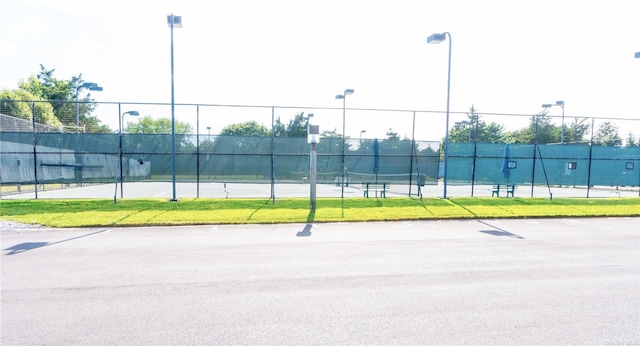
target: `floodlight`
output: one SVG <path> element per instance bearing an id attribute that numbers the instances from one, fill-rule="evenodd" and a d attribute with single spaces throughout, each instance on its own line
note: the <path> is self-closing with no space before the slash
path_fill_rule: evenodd
<path id="1" fill-rule="evenodd" d="M 446 34 L 444 33 L 435 33 L 427 37 L 427 43 L 438 44 L 446 40 Z"/>

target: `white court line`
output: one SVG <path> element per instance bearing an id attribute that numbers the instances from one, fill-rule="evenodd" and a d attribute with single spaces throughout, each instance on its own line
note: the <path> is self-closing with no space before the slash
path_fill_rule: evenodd
<path id="1" fill-rule="evenodd" d="M 170 190 L 166 190 L 165 192 L 162 192 L 153 196 L 153 197 L 158 198 L 169 194 L 170 192 Z"/>

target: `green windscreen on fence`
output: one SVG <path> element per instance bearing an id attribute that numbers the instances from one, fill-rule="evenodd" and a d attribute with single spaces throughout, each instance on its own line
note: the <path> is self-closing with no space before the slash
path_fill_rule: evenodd
<path id="1" fill-rule="evenodd" d="M 48 183 L 53 182 L 100 183 L 111 182 L 122 177 L 123 181 L 168 181 L 172 179 L 174 164 L 172 146 L 175 139 L 175 162 L 176 180 L 184 182 L 199 180 L 222 182 L 259 182 L 300 183 L 308 181 L 310 168 L 310 146 L 304 138 L 221 136 L 208 136 L 202 141 L 195 135 L 176 135 L 174 139 L 169 135 L 137 134 L 32 133 L 26 132 L 2 132 L 2 169 L 0 176 L 2 184 Z M 343 146 L 342 138 L 325 138 L 317 146 L 317 182 L 322 183 L 333 183 L 342 178 L 344 162 L 344 176 L 351 181 L 388 181 L 407 184 L 412 183 L 437 184 L 439 158 L 437 142 L 401 140 L 347 140 Z"/>
<path id="2" fill-rule="evenodd" d="M 0 100 L 0 185 L 19 185 L 56 183 L 69 184 L 127 182 L 134 181 L 244 183 L 308 183 L 310 179 L 310 145 L 305 137 L 299 137 L 304 130 L 300 125 L 309 124 L 310 115 L 304 116 L 308 110 L 288 107 L 236 106 L 185 104 L 180 105 L 112 102 L 99 103 L 87 102 Z M 607 141 L 546 144 L 482 143 L 477 120 L 474 128 L 457 121 L 450 133 L 447 153 L 440 149 L 446 146 L 439 141 L 398 139 L 394 136 L 380 140 L 369 138 L 343 138 L 335 132 L 327 132 L 332 138 L 321 138 L 317 146 L 316 165 L 316 181 L 321 184 L 373 182 L 390 182 L 394 188 L 400 185 L 436 185 L 446 182 L 451 185 L 499 184 L 567 186 L 640 186 L 640 148 L 635 139 Z M 373 116 L 384 115 L 395 127 L 410 124 L 411 134 L 425 126 L 436 127 L 436 122 L 445 120 L 445 113 L 435 117 L 431 112 L 387 110 L 353 110 L 347 113 L 355 123 L 363 124 Z M 211 135 L 212 122 L 220 128 L 238 123 L 245 116 L 264 127 L 263 136 L 233 136 Z M 170 110 L 185 134 L 157 134 L 167 132 L 165 116 Z M 333 108 L 323 109 L 323 122 L 334 124 L 341 118 L 345 122 L 345 113 Z M 509 115 L 482 114 L 489 121 L 507 121 Z M 630 119 L 625 126 L 636 129 L 638 119 Z M 283 120 L 295 115 L 291 125 L 284 126 Z M 591 133 L 595 131 L 596 119 L 592 118 Z M 461 128 L 465 136 L 459 137 Z"/>
<path id="3" fill-rule="evenodd" d="M 449 157 L 448 178 L 451 183 L 470 184 L 472 181 L 477 184 L 534 184 L 595 186 L 640 186 L 640 147 L 608 147 L 570 144 L 560 145 L 503 144 L 483 143 L 449 143 Z"/>
<path id="4" fill-rule="evenodd" d="M 123 181 L 170 181 L 174 166 L 171 135 L 135 134 L 106 134 L 1 132 L 1 157 L 0 184 L 21 184 L 59 182 L 96 183 L 111 182 L 122 177 Z M 450 184 L 523 184 L 631 186 L 640 186 L 640 147 L 606 147 L 574 144 L 552 145 L 474 143 L 449 143 L 448 178 Z M 208 136 L 203 142 L 195 135 L 176 135 L 175 165 L 177 181 L 254 182 L 298 183 L 308 182 L 310 167 L 310 147 L 305 138 L 220 136 Z M 317 146 L 317 182 L 329 184 L 339 182 L 344 175 L 347 182 L 386 181 L 403 184 L 436 184 L 441 177 L 439 147 L 437 142 L 401 140 L 348 140 L 343 143 L 341 138 L 323 138 Z"/>

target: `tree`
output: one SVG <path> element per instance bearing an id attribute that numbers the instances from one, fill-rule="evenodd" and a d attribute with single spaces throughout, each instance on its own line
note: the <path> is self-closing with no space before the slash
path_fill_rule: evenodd
<path id="1" fill-rule="evenodd" d="M 640 147 L 640 140 L 636 140 L 632 131 L 629 131 L 628 136 L 626 142 L 626 146 L 631 147 Z"/>
<path id="2" fill-rule="evenodd" d="M 281 119 L 278 117 L 275 122 L 273 128 L 275 138 L 276 137 L 286 137 L 287 133 L 286 126 L 284 123 L 282 123 Z"/>
<path id="3" fill-rule="evenodd" d="M 326 130 L 321 133 L 321 138 L 342 138 L 342 134 L 338 133 L 336 128 L 332 129 L 334 130 Z"/>
<path id="4" fill-rule="evenodd" d="M 503 135 L 501 139 L 504 143 L 520 143 L 533 144 L 537 138 L 538 144 L 560 143 L 562 130 L 561 127 L 556 126 L 551 123 L 551 119 L 547 114 L 547 109 L 540 113 L 531 117 L 528 127 L 508 132 Z M 576 143 L 584 140 L 584 136 L 588 132 L 590 127 L 587 122 L 588 118 L 575 118 L 572 123 L 565 126 L 564 141 L 566 143 L 572 142 Z"/>
<path id="5" fill-rule="evenodd" d="M 399 141 L 400 139 L 400 137 L 398 133 L 397 132 L 393 132 L 392 128 L 388 128 L 390 129 L 386 132 L 386 139 L 388 140 Z"/>
<path id="6" fill-rule="evenodd" d="M 42 65 L 40 65 L 40 72 L 35 76 L 28 77 L 26 81 L 22 80 L 19 84 L 19 88 L 27 91 L 39 98 L 54 101 L 60 101 L 62 102 L 74 100 L 73 94 L 74 95 L 73 85 L 68 81 L 61 80 L 53 77 L 54 70 L 56 69 L 48 70 Z M 72 79 L 80 79 L 80 75 L 76 77 Z M 54 106 L 57 111 L 59 107 Z"/>
<path id="7" fill-rule="evenodd" d="M 96 104 L 89 94 L 78 100 L 78 120 L 76 117 L 76 105 L 75 98 L 77 89 L 83 82 L 81 75 L 73 76 L 69 81 L 58 79 L 53 76 L 55 69 L 48 70 L 42 65 L 40 65 L 40 72 L 35 76 L 31 76 L 19 82 L 19 89 L 26 91 L 33 95 L 40 100 L 48 100 L 52 106 L 55 116 L 61 121 L 64 126 L 75 127 L 77 119 L 80 127 L 83 127 L 85 132 L 100 133 L 109 133 L 112 131 L 105 125 L 100 125 L 100 120 L 90 115 L 95 108 Z"/>
<path id="8" fill-rule="evenodd" d="M 222 129 L 220 135 L 225 136 L 259 136 L 263 137 L 271 135 L 269 129 L 264 126 L 259 124 L 255 121 L 248 121 L 243 123 L 233 124 L 227 126 Z"/>
<path id="9" fill-rule="evenodd" d="M 24 90 L 1 90 L 0 95 L 0 113 L 12 116 L 29 121 L 33 120 L 32 118 L 35 112 L 35 122 L 39 124 L 45 125 L 50 127 L 56 131 L 63 131 L 63 126 L 59 119 L 55 117 L 52 105 L 48 102 L 38 100 L 38 97 Z M 33 105 L 34 110 L 31 109 L 31 105 Z"/>
<path id="10" fill-rule="evenodd" d="M 54 109 L 55 116 L 66 126 L 75 126 L 75 107 L 73 86 L 67 81 L 58 79 L 53 76 L 55 69 L 48 70 L 42 65 L 40 65 L 40 73 L 31 76 L 24 80 L 20 81 L 19 88 L 27 91 L 41 99 L 50 101 Z"/>
<path id="11" fill-rule="evenodd" d="M 618 126 L 614 124 L 609 121 L 605 121 L 599 125 L 597 132 L 594 135 L 594 143 L 598 145 L 605 146 L 621 146 L 622 141 L 618 134 Z"/>
<path id="12" fill-rule="evenodd" d="M 220 135 L 215 140 L 211 149 L 214 152 L 218 152 L 231 153 L 252 151 L 254 153 L 265 150 L 263 147 L 262 138 L 270 136 L 270 131 L 264 126 L 259 124 L 255 121 L 249 121 L 241 123 L 233 124 L 227 126 L 222 129 Z"/>
<path id="13" fill-rule="evenodd" d="M 468 120 L 455 123 L 450 131 L 449 138 L 449 142 L 474 142 L 476 141 L 486 143 L 501 143 L 504 139 L 503 137 L 504 127 L 496 122 L 486 123 L 477 112 L 474 106 L 472 105 L 467 116 Z"/>
<path id="14" fill-rule="evenodd" d="M 144 116 L 139 119 L 139 121 L 127 121 L 125 117 L 125 124 L 123 124 L 123 133 L 139 133 L 141 132 L 145 134 L 171 134 L 171 119 L 167 118 L 154 119 L 149 116 Z M 184 135 L 192 133 L 193 131 L 191 124 L 185 122 L 175 121 L 174 128 L 176 134 Z"/>
<path id="15" fill-rule="evenodd" d="M 590 126 L 587 122 L 588 118 L 574 118 L 573 120 L 565 130 L 564 139 L 565 142 L 574 142 L 576 143 L 584 141 L 584 136 L 589 130 Z"/>
<path id="16" fill-rule="evenodd" d="M 482 121 L 483 126 L 478 128 L 477 132 L 477 141 L 480 141 L 488 143 L 502 143 L 504 140 L 504 126 L 499 124 L 495 122 L 492 122 L 487 125 Z M 472 132 L 472 140 L 475 140 L 474 134 Z"/>
<path id="17" fill-rule="evenodd" d="M 123 124 L 123 134 L 136 134 L 141 135 L 141 138 L 134 139 L 135 136 L 125 136 L 125 141 L 129 139 L 142 141 L 147 151 L 156 152 L 171 152 L 171 140 L 169 135 L 171 135 L 171 119 L 167 118 L 154 119 L 149 116 L 145 116 L 136 121 L 126 121 L 126 125 Z M 184 122 L 176 121 L 174 125 L 175 133 L 176 150 L 186 150 L 192 148 L 193 144 L 189 140 L 188 134 L 193 133 L 192 125 Z"/>
<path id="18" fill-rule="evenodd" d="M 506 133 L 504 137 L 505 143 L 520 143 L 533 144 L 537 141 L 539 144 L 556 143 L 560 141 L 560 136 L 555 125 L 553 125 L 549 116 L 547 116 L 547 112 L 545 109 L 544 111 L 531 117 L 529 126 L 525 128 Z"/>
<path id="19" fill-rule="evenodd" d="M 279 117 L 275 120 L 274 129 L 275 137 L 306 137 L 307 135 L 308 116 L 305 116 L 303 111 L 300 113 L 296 114 L 294 118 L 290 120 L 288 124 L 284 124 Z"/>
<path id="20" fill-rule="evenodd" d="M 472 138 L 472 131 L 473 133 L 475 123 L 470 122 L 465 120 L 466 121 L 456 122 L 450 131 L 449 137 L 449 141 L 453 143 L 454 142 L 471 142 L 475 140 L 476 137 Z"/>

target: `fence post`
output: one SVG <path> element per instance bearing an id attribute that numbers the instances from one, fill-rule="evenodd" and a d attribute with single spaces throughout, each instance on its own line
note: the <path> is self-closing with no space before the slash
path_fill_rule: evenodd
<path id="1" fill-rule="evenodd" d="M 271 189 L 271 194 L 272 204 L 275 204 L 275 190 L 274 186 L 275 182 L 274 162 L 275 140 L 275 125 L 274 121 L 275 121 L 274 117 L 275 111 L 273 105 L 271 108 L 272 111 L 271 116 L 271 129 L 272 127 L 271 134 Z"/>
<path id="2" fill-rule="evenodd" d="M 592 160 L 593 145 L 594 127 L 594 119 L 592 116 L 591 135 L 590 143 L 589 158 L 588 172 L 587 187 L 587 192 L 586 197 L 589 198 L 590 188 L 591 184 L 590 180 L 591 176 Z"/>
<path id="3" fill-rule="evenodd" d="M 538 142 L 537 138 L 538 124 L 538 115 L 536 115 L 535 118 L 535 129 L 534 136 L 533 157 L 532 171 L 531 186 L 531 197 L 533 197 L 534 193 L 535 175 L 536 157 L 536 153 Z"/>
<path id="4" fill-rule="evenodd" d="M 119 139 L 118 160 L 119 170 L 116 177 L 116 194 L 117 196 L 117 191 L 118 179 L 120 183 L 120 190 L 121 200 L 123 197 L 123 171 L 122 152 L 123 148 L 122 131 L 122 124 L 123 118 L 121 108 L 121 103 L 118 103 L 118 110 L 119 132 Z M 114 195 L 114 203 L 115 205 L 116 199 Z"/>
<path id="5" fill-rule="evenodd" d="M 476 170 L 477 148 L 478 133 L 478 129 L 479 113 L 476 117 L 475 131 L 474 138 L 474 145 L 473 158 L 472 171 L 471 192 L 471 197 L 475 196 L 474 195 L 475 176 Z"/>
<path id="6" fill-rule="evenodd" d="M 413 161 L 415 156 L 416 164 L 416 169 L 418 173 L 418 180 L 419 178 L 419 170 L 417 164 L 417 155 L 414 155 L 416 146 L 415 145 L 415 111 L 413 111 L 412 137 L 411 152 L 410 160 L 409 179 L 409 197 L 411 197 L 412 182 L 413 166 Z"/>
<path id="7" fill-rule="evenodd" d="M 199 124 L 199 104 L 197 104 L 196 107 L 196 162 L 196 197 L 199 198 L 200 178 L 200 150 L 199 129 L 200 129 Z"/>
<path id="8" fill-rule="evenodd" d="M 35 109 L 35 102 L 31 101 L 32 120 L 33 142 L 33 148 L 34 170 L 34 183 L 35 199 L 38 199 L 38 182 L 37 169 L 38 171 L 37 164 L 37 142 L 36 127 L 35 116 L 36 118 Z"/>

